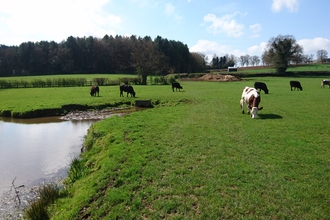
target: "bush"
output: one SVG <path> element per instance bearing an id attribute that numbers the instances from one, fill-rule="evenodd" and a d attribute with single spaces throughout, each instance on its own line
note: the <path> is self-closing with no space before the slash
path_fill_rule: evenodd
<path id="1" fill-rule="evenodd" d="M 166 81 L 170 84 L 171 84 L 176 81 L 175 74 L 171 74 L 166 76 Z"/>
<path id="2" fill-rule="evenodd" d="M 108 80 L 107 78 L 94 78 L 93 81 L 95 84 L 95 85 L 102 86 L 106 84 Z"/>

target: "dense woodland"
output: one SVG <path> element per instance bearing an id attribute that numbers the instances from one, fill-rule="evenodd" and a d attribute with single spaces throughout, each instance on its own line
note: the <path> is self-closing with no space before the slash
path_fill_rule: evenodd
<path id="1" fill-rule="evenodd" d="M 82 38 L 69 36 L 65 41 L 58 43 L 53 41 L 27 42 L 22 43 L 18 46 L 12 46 L 0 45 L 0 76 L 27 75 L 57 74 L 66 73 L 134 73 L 141 74 L 142 80 L 149 74 L 164 75 L 177 72 L 184 73 L 199 72 L 206 68 L 205 55 L 198 53 L 190 53 L 187 45 L 177 41 L 165 39 L 159 36 L 153 40 L 147 36 L 143 38 L 134 36 L 129 37 L 121 36 L 111 36 L 105 35 L 102 39 L 91 37 L 86 37 Z"/>

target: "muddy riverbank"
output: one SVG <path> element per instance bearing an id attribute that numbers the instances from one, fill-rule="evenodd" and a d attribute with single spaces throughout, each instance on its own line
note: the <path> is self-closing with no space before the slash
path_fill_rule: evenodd
<path id="1" fill-rule="evenodd" d="M 146 108 L 133 107 L 130 107 L 126 108 L 113 108 L 100 110 L 84 111 L 72 111 L 65 115 L 60 117 L 61 120 L 102 120 L 111 116 L 118 115 L 118 116 L 122 116 L 129 113 L 142 110 L 145 110 Z"/>

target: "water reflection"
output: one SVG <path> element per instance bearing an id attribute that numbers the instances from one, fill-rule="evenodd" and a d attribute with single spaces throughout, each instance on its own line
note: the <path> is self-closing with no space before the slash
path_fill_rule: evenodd
<path id="1" fill-rule="evenodd" d="M 48 118 L 24 119 L 0 118 L 0 196 L 5 192 L 10 191 L 11 184 L 16 176 L 15 185 L 32 185 L 36 180 L 51 178 L 60 175 L 66 175 L 66 171 L 72 159 L 79 155 L 83 141 L 89 127 L 96 120 L 70 121 L 63 121 L 56 117 Z"/>

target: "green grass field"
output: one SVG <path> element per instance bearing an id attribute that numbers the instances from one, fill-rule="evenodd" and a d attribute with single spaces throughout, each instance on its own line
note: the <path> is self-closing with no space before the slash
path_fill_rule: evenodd
<path id="1" fill-rule="evenodd" d="M 330 191 L 328 186 L 330 179 L 329 121 L 328 116 L 330 107 L 327 101 L 330 92 L 330 88 L 320 88 L 320 82 L 325 77 L 256 77 L 237 82 L 203 82 L 181 81 L 183 88 L 182 92 L 172 92 L 170 85 L 134 86 L 138 98 L 119 97 L 119 86 L 106 86 L 100 88 L 100 97 L 90 97 L 88 87 L 38 88 L 0 89 L 0 111 L 9 110 L 15 112 L 23 112 L 38 109 L 58 108 L 63 105 L 74 104 L 94 106 L 114 103 L 133 102 L 137 99 L 149 99 L 158 104 L 154 108 L 129 114 L 123 117 L 112 117 L 96 123 L 91 127 L 85 141 L 87 152 L 83 153 L 77 167 L 72 166 L 65 195 L 49 208 L 52 219 L 219 219 L 327 219 L 330 215 Z M 247 114 L 241 115 L 239 101 L 244 86 L 253 86 L 254 81 L 264 81 L 270 90 L 268 96 L 261 92 L 261 105 L 265 108 L 259 112 L 259 119 L 251 119 Z M 289 80 L 300 80 L 304 91 L 290 91 Z"/>
<path id="2" fill-rule="evenodd" d="M 310 72 L 312 76 L 313 72 L 330 72 L 330 67 L 329 63 L 323 63 L 325 64 L 318 63 L 314 63 L 312 64 L 306 64 L 295 66 L 289 66 L 289 69 L 288 67 L 287 72 Z M 245 74 L 249 74 L 268 73 L 274 73 L 276 72 L 274 68 L 262 67 L 264 66 L 259 67 L 255 66 L 250 66 L 252 67 L 248 67 L 238 68 L 238 73 Z"/>
<path id="3" fill-rule="evenodd" d="M 184 89 L 180 92 L 172 92 L 170 86 L 135 86 L 138 99 L 159 100 L 160 104 L 154 108 L 129 114 L 123 117 L 112 117 L 96 123 L 90 128 L 84 144 L 89 150 L 82 154 L 80 165 L 71 167 L 75 177 L 68 180 L 67 194 L 50 207 L 51 219 L 328 219 L 330 215 L 330 191 L 329 186 L 330 176 L 329 123 L 328 116 L 330 107 L 327 101 L 330 92 L 328 88 L 320 89 L 321 77 L 303 77 L 295 78 L 301 82 L 304 91 L 290 91 L 289 80 L 294 78 L 264 77 L 266 78 L 250 78 L 243 81 L 221 83 L 180 81 Z M 42 103 L 47 104 L 45 94 L 54 94 L 51 99 L 53 103 L 68 102 L 106 102 L 135 99 L 119 96 L 118 87 L 101 87 L 101 97 L 89 97 L 86 88 L 58 88 L 56 95 L 46 89 L 0 90 L 1 100 L 9 95 L 23 99 L 24 93 L 29 93 L 28 97 L 43 99 Z M 268 86 L 270 92 L 267 96 L 261 91 L 261 105 L 265 108 L 259 112 L 259 119 L 252 119 L 246 114 L 241 114 L 239 103 L 242 90 L 246 86 L 253 86 L 254 81 L 264 81 Z"/>

